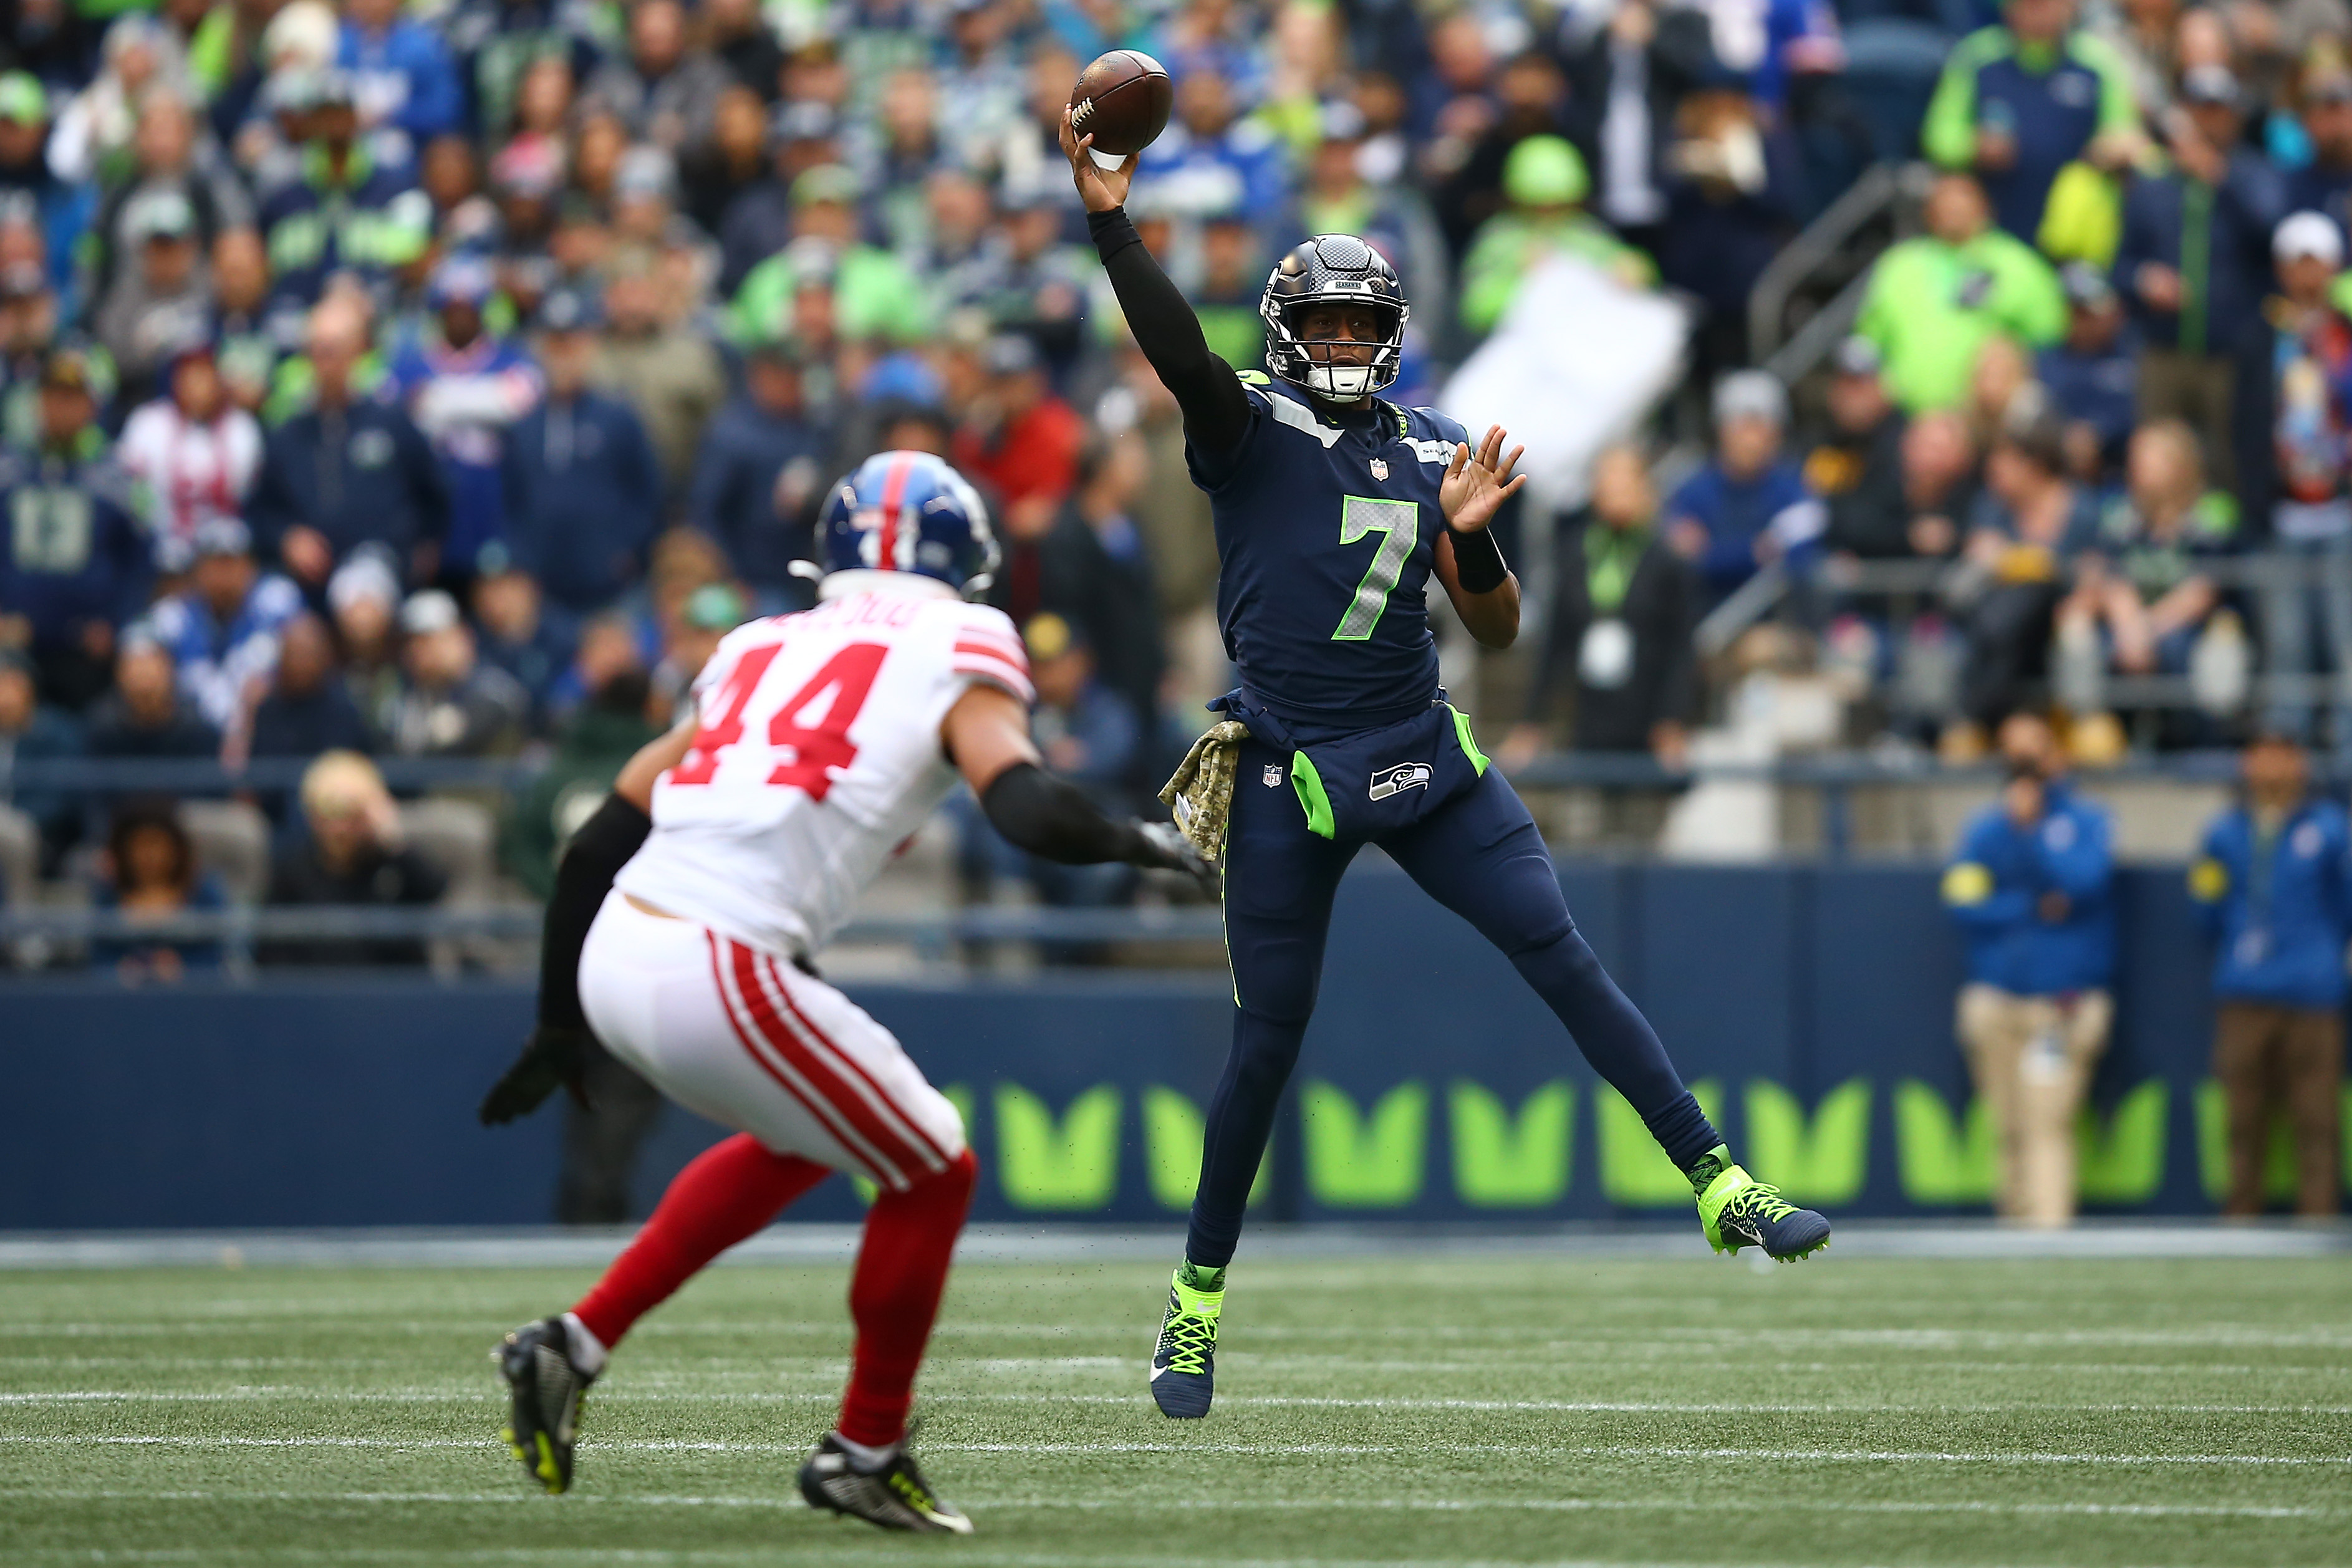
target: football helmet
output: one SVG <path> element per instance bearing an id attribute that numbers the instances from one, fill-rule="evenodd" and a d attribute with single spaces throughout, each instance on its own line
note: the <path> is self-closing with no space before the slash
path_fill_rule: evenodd
<path id="1" fill-rule="evenodd" d="M 1391 386 L 1401 372 L 1403 338 L 1410 311 L 1397 273 L 1371 245 L 1351 235 L 1325 235 L 1308 238 L 1285 255 L 1274 269 L 1262 296 L 1260 312 L 1266 327 L 1266 369 L 1277 377 L 1336 402 L 1353 402 Z M 1310 340 L 1300 337 L 1297 329 L 1307 309 L 1317 304 L 1370 304 L 1381 314 L 1382 329 L 1369 364 L 1326 363 L 1315 353 L 1348 340 Z"/>

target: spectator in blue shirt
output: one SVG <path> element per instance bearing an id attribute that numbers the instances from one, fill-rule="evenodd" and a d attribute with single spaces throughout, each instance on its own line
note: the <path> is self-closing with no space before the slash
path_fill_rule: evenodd
<path id="1" fill-rule="evenodd" d="M 322 619 L 306 611 L 289 620 L 280 632 L 278 656 L 267 695 L 258 702 L 251 723 L 248 753 L 253 758 L 311 758 L 334 749 L 365 753 L 374 749 L 375 738 L 338 669 L 333 641 Z M 264 791 L 261 804 L 275 823 L 285 824 L 290 800 L 287 790 Z"/>
<path id="2" fill-rule="evenodd" d="M 458 128 L 464 108 L 457 67 L 440 33 L 424 23 L 401 16 L 401 0 L 348 0 L 341 30 L 337 63 L 350 74 L 363 120 L 371 125 L 391 127 L 406 133 L 417 150 L 434 137 Z"/>
<path id="3" fill-rule="evenodd" d="M 278 655 L 280 631 L 303 606 L 299 590 L 285 575 L 260 572 L 254 559 L 250 529 L 237 517 L 215 517 L 199 526 L 193 539 L 195 556 L 185 591 L 155 605 L 146 622 L 149 632 L 173 654 L 182 690 L 194 700 L 208 724 L 225 735 L 244 736 L 252 709 L 265 693 Z"/>
<path id="4" fill-rule="evenodd" d="M 1942 896 L 1965 941 L 1967 979 L 1958 997 L 1957 1027 L 1978 1092 L 1988 1107 L 2000 1150 L 1999 1210 L 2005 1218 L 2043 1227 L 2070 1223 L 2076 1201 L 2074 1124 L 2111 1023 L 2115 942 L 2110 822 L 2104 810 L 2074 795 L 2052 771 L 2056 745 L 2038 721 L 2024 722 L 2041 758 L 2014 764 L 1999 802 L 1970 821 L 1942 881 Z"/>
<path id="5" fill-rule="evenodd" d="M 663 476 L 645 429 L 628 405 L 589 386 L 602 315 L 593 296 L 567 291 L 551 296 L 542 308 L 541 350 L 547 375 L 547 395 L 513 427 L 506 443 L 504 484 L 512 560 L 539 581 L 551 604 L 573 616 L 583 616 L 612 604 L 643 577 L 648 547 L 658 526 Z"/>
<path id="6" fill-rule="evenodd" d="M 2242 756 L 2244 799 L 2209 825 L 2188 881 L 2206 933 L 2216 945 L 2214 1071 L 2226 1097 L 2230 1175 L 2226 1213 L 2256 1216 L 2264 1207 L 2263 1178 L 2273 1117 L 2282 1114 L 2292 1130 L 2296 1154 L 2298 1213 L 2331 1217 L 2338 1207 L 2347 940 L 2352 934 L 2352 843 L 2344 810 L 2310 793 L 2308 757 L 2293 738 L 2274 732 L 2257 738 Z"/>
<path id="7" fill-rule="evenodd" d="M 737 574 L 771 607 L 805 608 L 809 601 L 807 585 L 789 575 L 789 562 L 811 556 L 814 504 L 830 476 L 825 470 L 830 433 L 805 411 L 801 367 L 790 341 L 772 340 L 751 347 L 746 357 L 742 392 L 719 411 L 705 433 L 689 490 L 688 519 L 723 546 Z"/>
<path id="8" fill-rule="evenodd" d="M 116 629 L 145 607 L 152 577 L 149 543 L 136 522 L 129 479 L 109 456 L 97 424 L 92 367 L 86 353 L 68 349 L 51 351 L 43 363 L 38 395 L 39 444 L 36 451 L 0 456 L 0 501 L 10 525 L 0 532 L 0 644 L 26 648 L 40 671 L 44 697 L 79 711 L 105 688 L 114 656 Z"/>
<path id="9" fill-rule="evenodd" d="M 1719 603 L 1766 563 L 1785 559 L 1799 567 L 1810 560 L 1826 527 L 1826 510 L 1806 487 L 1798 464 L 1782 452 L 1789 411 L 1786 391 L 1769 371 L 1743 370 L 1720 382 L 1713 397 L 1717 445 L 1714 455 L 1677 488 L 1665 506 L 1665 537 L 1670 548 L 1694 565 L 1701 580 L 1700 612 Z"/>
<path id="10" fill-rule="evenodd" d="M 2107 276 L 2087 263 L 2074 262 L 2063 268 L 2061 277 L 2070 311 L 2067 331 L 2062 341 L 2038 350 L 2035 372 L 2065 423 L 2066 457 L 2070 473 L 2086 483 L 2099 483 L 2120 465 L 2136 417 L 2138 344 Z"/>
<path id="11" fill-rule="evenodd" d="M 1202 69 L 1182 75 L 1176 94 L 1175 116 L 1164 134 L 1142 153 L 1135 182 L 1178 212 L 1192 215 L 1233 208 L 1270 216 L 1283 210 L 1288 191 L 1285 149 L 1271 131 L 1255 119 L 1239 119 L 1233 85 L 1218 71 Z"/>
<path id="12" fill-rule="evenodd" d="M 51 171 L 46 154 L 50 131 L 47 94 L 38 80 L 23 71 L 0 75 L 0 193 L 22 193 L 35 203 L 43 241 L 47 275 L 61 283 L 75 277 L 75 246 L 89 224 L 96 207 L 96 185 L 61 180 Z"/>

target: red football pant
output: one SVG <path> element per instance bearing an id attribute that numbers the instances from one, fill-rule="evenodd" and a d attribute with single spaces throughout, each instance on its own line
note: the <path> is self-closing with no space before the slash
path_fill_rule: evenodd
<path id="1" fill-rule="evenodd" d="M 879 1193 L 869 1212 L 850 1291 L 850 1310 L 857 1330 L 851 1375 L 837 1427 L 852 1442 L 879 1448 L 898 1442 L 904 1434 L 915 1380 L 942 1295 L 955 1242 L 966 1217 L 977 1175 L 976 1159 L 966 1147 L 945 1168 L 902 1191 Z"/>
<path id="2" fill-rule="evenodd" d="M 767 1226 L 782 1208 L 830 1174 L 827 1167 L 799 1156 L 774 1153 L 742 1133 L 714 1145 L 680 1171 L 636 1238 L 573 1310 L 583 1323 L 607 1347 L 614 1346 L 643 1314 L 666 1300 L 722 1252 Z"/>

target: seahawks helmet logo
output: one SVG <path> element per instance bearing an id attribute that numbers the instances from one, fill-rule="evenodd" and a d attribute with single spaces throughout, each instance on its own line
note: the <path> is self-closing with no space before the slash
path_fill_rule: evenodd
<path id="1" fill-rule="evenodd" d="M 1370 777 L 1367 799 L 1377 802 L 1412 788 L 1428 788 L 1432 778 L 1432 767 L 1427 763 L 1407 762 L 1374 770 Z"/>

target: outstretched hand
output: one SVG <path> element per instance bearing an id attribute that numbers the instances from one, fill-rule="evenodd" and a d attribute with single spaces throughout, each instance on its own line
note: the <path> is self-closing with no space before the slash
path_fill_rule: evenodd
<path id="1" fill-rule="evenodd" d="M 1175 871 L 1189 876 L 1212 899 L 1221 896 L 1222 883 L 1218 867 L 1206 860 L 1181 830 L 1166 822 L 1137 823 L 1138 844 L 1129 862 L 1150 869 Z"/>
<path id="2" fill-rule="evenodd" d="M 1124 204 L 1140 155 L 1129 154 L 1116 168 L 1105 170 L 1092 157 L 1092 133 L 1081 138 L 1076 133 L 1066 106 L 1060 123 L 1059 142 L 1071 165 L 1075 183 L 1086 208 L 1089 213 L 1108 211 Z"/>
<path id="3" fill-rule="evenodd" d="M 502 1125 L 535 1110 L 557 1087 L 564 1088 L 583 1109 L 588 1106 L 583 1075 L 591 1038 L 585 1031 L 559 1025 L 537 1025 L 519 1057 L 484 1099 L 477 1113 L 484 1126 Z"/>
<path id="4" fill-rule="evenodd" d="M 1440 503 L 1447 526 L 1458 532 L 1474 532 L 1486 528 L 1503 502 L 1527 484 L 1527 475 L 1511 476 L 1525 449 L 1515 445 L 1506 458 L 1500 454 L 1505 433 L 1499 425 L 1490 426 L 1475 456 L 1467 444 L 1458 444 L 1441 485 Z"/>

